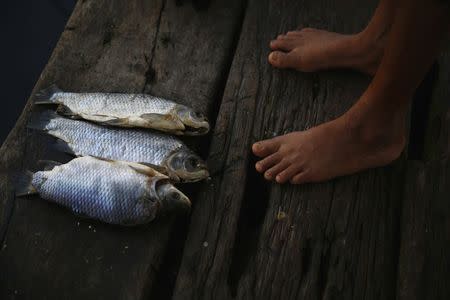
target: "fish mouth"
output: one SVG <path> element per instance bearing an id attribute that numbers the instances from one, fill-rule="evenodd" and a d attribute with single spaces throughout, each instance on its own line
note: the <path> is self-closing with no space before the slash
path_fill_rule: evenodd
<path id="1" fill-rule="evenodd" d="M 197 126 L 192 126 L 185 124 L 185 134 L 191 136 L 193 136 L 204 135 L 208 133 L 210 129 L 209 123 L 206 120 L 199 125 Z"/>
<path id="2" fill-rule="evenodd" d="M 183 105 L 179 105 L 175 108 L 174 112 L 177 117 L 182 123 L 184 126 L 184 134 L 189 135 L 203 135 L 209 132 L 210 128 L 208 120 L 202 113 L 198 113 L 187 107 Z"/>
<path id="3" fill-rule="evenodd" d="M 158 198 L 160 202 L 160 208 L 163 213 L 175 211 L 183 211 L 181 212 L 189 211 L 192 205 L 190 199 L 183 193 L 174 186 L 168 181 L 160 181 L 155 187 Z"/>
<path id="4" fill-rule="evenodd" d="M 169 170 L 169 177 L 174 180 L 178 182 L 183 182 L 187 183 L 192 182 L 197 182 L 205 179 L 209 177 L 209 172 L 206 168 L 197 171 L 177 170 Z"/>
<path id="5" fill-rule="evenodd" d="M 208 170 L 204 169 L 196 172 L 178 172 L 180 176 L 179 177 L 181 182 L 197 182 L 205 179 L 209 177 L 209 173 Z"/>

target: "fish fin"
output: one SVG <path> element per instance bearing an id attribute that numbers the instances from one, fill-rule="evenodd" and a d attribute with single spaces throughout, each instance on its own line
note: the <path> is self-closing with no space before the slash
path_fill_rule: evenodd
<path id="1" fill-rule="evenodd" d="M 180 130 L 184 130 L 185 126 L 180 120 L 172 115 L 165 115 L 154 113 L 144 113 L 138 116 L 150 124 L 159 124 L 164 123 L 169 124 L 172 126 L 176 126 L 176 128 Z"/>
<path id="2" fill-rule="evenodd" d="M 58 139 L 52 144 L 52 148 L 53 148 L 58 151 L 66 153 L 73 155 L 77 155 L 74 152 L 66 142 L 60 139 Z"/>
<path id="3" fill-rule="evenodd" d="M 36 93 L 34 97 L 35 101 L 34 103 L 37 104 L 47 104 L 56 103 L 55 99 L 51 99 L 55 93 L 62 92 L 55 84 L 52 84 L 52 85 L 45 89 L 43 89 Z"/>
<path id="4" fill-rule="evenodd" d="M 111 119 L 99 121 L 100 123 L 113 126 L 129 126 L 129 119 L 127 118 L 111 118 Z"/>
<path id="5" fill-rule="evenodd" d="M 36 189 L 32 186 L 32 182 L 33 174 L 31 171 L 24 171 L 18 173 L 13 176 L 14 178 L 15 192 L 16 196 L 20 197 L 35 194 L 37 193 Z"/>
<path id="6" fill-rule="evenodd" d="M 73 118 L 79 118 L 77 114 L 75 113 L 68 107 L 66 105 L 60 104 L 59 106 L 58 104 L 57 110 L 56 110 L 58 114 L 66 116 Z"/>
<path id="7" fill-rule="evenodd" d="M 163 117 L 159 114 L 151 113 L 143 113 L 145 114 L 141 114 L 139 117 L 146 120 L 151 122 L 154 121 L 161 119 Z"/>
<path id="8" fill-rule="evenodd" d="M 145 113 L 138 116 L 143 120 L 146 121 L 148 127 L 157 129 L 157 130 L 177 135 L 183 135 L 186 128 L 185 124 L 177 117 L 170 114 L 169 115 L 165 115 L 154 113 Z"/>
<path id="9" fill-rule="evenodd" d="M 94 156 L 96 155 L 88 154 L 90 155 L 84 155 L 87 156 L 100 160 L 108 162 L 112 162 L 117 161 L 112 159 L 111 159 L 98 156 Z"/>
<path id="10" fill-rule="evenodd" d="M 51 120 L 59 117 L 55 112 L 50 110 L 48 110 L 38 113 L 33 113 L 27 125 L 28 128 L 38 130 L 46 130 L 46 126 Z"/>
<path id="11" fill-rule="evenodd" d="M 139 163 L 133 163 L 127 162 L 128 166 L 130 167 L 137 172 L 148 176 L 151 177 L 155 177 L 168 178 L 167 176 L 161 173 L 154 167 L 147 164 L 147 165 Z"/>
<path id="12" fill-rule="evenodd" d="M 150 168 L 155 170 L 163 175 L 167 175 L 166 168 L 164 167 L 158 166 L 145 162 L 137 162 L 137 164 L 143 165 Z"/>
<path id="13" fill-rule="evenodd" d="M 41 168 L 45 171 L 49 171 L 53 169 L 53 168 L 57 166 L 62 165 L 62 163 L 56 161 L 48 160 L 39 160 L 38 162 L 39 168 Z"/>

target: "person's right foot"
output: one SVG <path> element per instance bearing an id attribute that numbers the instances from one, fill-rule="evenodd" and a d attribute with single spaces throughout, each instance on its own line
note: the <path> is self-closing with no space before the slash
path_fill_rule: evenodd
<path id="1" fill-rule="evenodd" d="M 365 94 L 347 113 L 336 119 L 304 131 L 298 131 L 255 143 L 252 148 L 254 154 L 262 159 L 254 166 L 258 172 L 263 173 L 266 180 L 276 180 L 279 184 L 289 181 L 294 184 L 299 184 L 307 182 L 321 182 L 337 177 L 354 173 L 371 168 L 385 166 L 399 157 L 405 145 L 405 109 L 398 106 L 391 110 L 386 104 L 386 99 L 391 99 L 387 93 L 379 98 Z"/>
<path id="2" fill-rule="evenodd" d="M 348 68 L 357 70 L 370 75 L 374 75 L 377 69 L 383 54 L 384 43 L 385 37 L 372 38 L 364 36 L 363 34 L 347 35 L 311 28 L 306 28 L 296 31 L 291 31 L 284 35 L 280 35 L 269 43 L 272 51 L 269 55 L 268 59 L 271 65 L 278 68 L 290 68 L 305 72 L 311 72 L 324 69 L 337 68 Z"/>

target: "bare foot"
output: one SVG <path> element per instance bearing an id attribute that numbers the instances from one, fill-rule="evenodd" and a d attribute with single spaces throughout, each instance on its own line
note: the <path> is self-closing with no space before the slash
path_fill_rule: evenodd
<path id="1" fill-rule="evenodd" d="M 371 37 L 363 33 L 351 35 L 340 34 L 323 30 L 309 28 L 305 28 L 297 31 L 291 31 L 284 35 L 280 35 L 274 40 L 270 41 L 270 46 L 273 51 L 269 55 L 268 60 L 274 67 L 281 68 L 290 68 L 305 72 L 310 72 L 324 69 L 337 68 L 351 68 L 370 75 L 374 75 L 377 69 L 383 53 L 384 43 L 384 34 L 377 37 Z"/>
<path id="2" fill-rule="evenodd" d="M 279 184 L 289 181 L 294 184 L 309 182 L 319 182 L 367 169 L 386 165 L 400 156 L 405 144 L 405 135 L 404 114 L 400 113 L 393 116 L 386 116 L 386 112 L 382 111 L 378 114 L 371 109 L 367 109 L 366 113 L 358 111 L 358 103 L 351 110 L 338 119 L 325 123 L 305 131 L 294 132 L 268 140 L 255 143 L 252 148 L 255 155 L 264 159 L 256 163 L 256 170 L 262 173 L 267 180 L 276 180 Z"/>

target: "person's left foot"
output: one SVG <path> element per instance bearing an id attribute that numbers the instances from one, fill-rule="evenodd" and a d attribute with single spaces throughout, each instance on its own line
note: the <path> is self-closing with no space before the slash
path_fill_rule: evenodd
<path id="1" fill-rule="evenodd" d="M 374 75 L 378 67 L 383 53 L 384 43 L 384 38 L 364 32 L 358 34 L 348 35 L 311 28 L 305 28 L 301 30 L 291 31 L 283 35 L 279 35 L 277 39 L 270 41 L 270 46 L 273 51 L 269 55 L 268 60 L 271 65 L 278 68 L 290 68 L 305 72 L 311 72 L 325 69 L 336 68 L 351 68 L 370 75 Z"/>
<path id="2" fill-rule="evenodd" d="M 294 184 L 309 182 L 320 182 L 340 176 L 351 174 L 367 169 L 386 165 L 399 157 L 405 145 L 404 126 L 402 116 L 390 119 L 377 118 L 377 115 L 371 112 L 364 117 L 360 113 L 358 118 L 351 117 L 352 111 L 335 120 L 320 125 L 305 131 L 295 132 L 256 143 L 251 147 L 255 155 L 264 159 L 256 163 L 256 171 L 263 173 L 266 180 L 276 180 L 279 184 L 289 181 Z"/>

